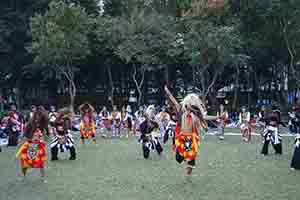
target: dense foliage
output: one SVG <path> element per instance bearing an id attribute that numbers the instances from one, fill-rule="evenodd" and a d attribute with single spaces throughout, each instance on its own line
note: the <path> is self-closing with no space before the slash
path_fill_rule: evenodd
<path id="1" fill-rule="evenodd" d="M 158 88 L 161 94 L 162 85 L 166 83 L 174 86 L 180 84 L 186 88 L 195 87 L 212 102 L 216 102 L 215 97 L 227 92 L 227 98 L 234 109 L 240 104 L 252 104 L 259 99 L 270 99 L 286 104 L 290 93 L 296 96 L 300 79 L 300 2 L 296 0 L 184 0 L 177 1 L 157 0 L 105 0 L 103 9 L 100 1 L 92 0 L 45 0 L 35 1 L 31 0 L 15 1 L 3 0 L 0 4 L 0 87 L 5 88 L 16 88 L 17 97 L 25 94 L 23 85 L 41 83 L 53 87 L 55 94 L 57 89 L 66 86 L 65 94 L 70 94 L 72 105 L 76 94 L 76 89 L 85 90 L 92 96 L 98 88 L 107 98 L 100 98 L 102 103 L 118 104 L 128 102 L 130 91 L 135 89 L 139 104 L 145 102 L 149 88 Z M 117 96 L 127 96 L 123 100 Z M 152 81 L 157 82 L 154 87 Z M 78 101 L 82 101 L 81 96 Z"/>

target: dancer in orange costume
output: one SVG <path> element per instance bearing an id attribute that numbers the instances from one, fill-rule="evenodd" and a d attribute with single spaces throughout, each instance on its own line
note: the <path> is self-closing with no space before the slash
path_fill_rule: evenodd
<path id="1" fill-rule="evenodd" d="M 96 128 L 94 116 L 94 109 L 90 104 L 86 103 L 84 104 L 82 104 L 79 108 L 81 115 L 81 121 L 80 125 L 81 139 L 82 144 L 83 144 L 85 143 L 85 139 L 89 139 L 92 138 L 92 141 L 95 145 L 96 143 Z"/>
<path id="2" fill-rule="evenodd" d="M 187 161 L 187 171 L 186 173 L 188 177 L 192 174 L 193 169 L 195 168 L 197 155 L 198 154 L 199 136 L 198 132 L 199 128 L 207 129 L 207 125 L 206 120 L 215 120 L 219 117 L 212 116 L 208 116 L 206 110 L 205 105 L 198 95 L 194 94 L 190 94 L 184 98 L 180 105 L 175 98 L 171 93 L 165 85 L 165 91 L 168 98 L 170 102 L 175 109 L 178 116 L 178 120 L 175 133 L 175 142 L 174 149 L 176 153 L 176 161 L 181 164 L 183 161 Z"/>
<path id="3" fill-rule="evenodd" d="M 45 109 L 40 105 L 35 113 L 34 113 L 32 118 L 26 126 L 24 136 L 26 137 L 27 141 L 24 143 L 16 154 L 16 158 L 20 157 L 20 159 L 22 174 L 25 177 L 29 168 L 36 168 L 40 169 L 41 178 L 46 176 L 44 168 L 45 163 L 47 156 L 46 144 L 43 139 L 43 135 L 48 127 L 48 115 Z"/>

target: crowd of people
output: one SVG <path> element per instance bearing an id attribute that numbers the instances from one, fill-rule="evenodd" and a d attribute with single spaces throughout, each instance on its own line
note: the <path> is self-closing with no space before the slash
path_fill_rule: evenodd
<path id="1" fill-rule="evenodd" d="M 159 109 L 154 104 L 146 107 L 142 106 L 134 113 L 129 105 L 119 110 L 115 105 L 110 113 L 105 106 L 98 114 L 90 103 L 83 103 L 79 108 L 80 114 L 80 123 L 79 127 L 81 144 L 85 144 L 90 140 L 93 144 L 97 144 L 97 136 L 108 138 L 125 137 L 136 136 L 142 147 L 143 158 L 148 159 L 152 151 L 156 151 L 160 155 L 163 153 L 165 144 L 170 140 L 175 154 L 175 158 L 178 163 L 187 162 L 187 176 L 190 176 L 195 167 L 198 152 L 199 136 L 199 132 L 206 133 L 210 122 L 216 125 L 218 129 L 218 136 L 220 140 L 224 140 L 225 128 L 229 121 L 229 113 L 225 110 L 224 105 L 220 105 L 219 110 L 215 116 L 211 116 L 207 114 L 206 105 L 198 95 L 194 94 L 187 95 L 180 103 L 176 100 L 167 87 L 165 89 L 167 98 L 166 105 Z M 53 137 L 49 145 L 52 161 L 59 160 L 59 153 L 69 152 L 70 155 L 69 160 L 76 160 L 77 152 L 73 135 L 75 116 L 73 111 L 68 108 L 64 108 L 57 110 L 52 105 L 48 111 L 42 106 L 32 106 L 29 114 L 25 117 L 17 111 L 16 105 L 12 105 L 10 111 L 1 121 L 1 137 L 8 137 L 8 146 L 17 146 L 21 140 L 22 144 L 15 157 L 20 158 L 21 168 L 21 174 L 25 177 L 29 168 L 36 168 L 40 169 L 41 176 L 45 177 L 45 172 L 44 168 L 47 151 L 46 135 Z M 261 151 L 262 155 L 268 155 L 268 149 L 270 143 L 273 146 L 276 154 L 282 154 L 282 138 L 279 132 L 279 125 L 286 126 L 281 120 L 281 115 L 280 110 L 275 105 L 269 108 L 262 107 L 259 113 L 255 124 L 262 127 L 262 133 L 263 143 Z M 291 119 L 289 124 L 296 133 L 294 146 L 295 146 L 294 152 L 291 163 L 291 169 L 300 169 L 300 109 L 295 106 L 289 114 Z M 251 143 L 252 123 L 250 113 L 246 107 L 242 107 L 241 111 L 238 118 L 238 127 L 240 128 L 242 137 L 245 142 Z"/>

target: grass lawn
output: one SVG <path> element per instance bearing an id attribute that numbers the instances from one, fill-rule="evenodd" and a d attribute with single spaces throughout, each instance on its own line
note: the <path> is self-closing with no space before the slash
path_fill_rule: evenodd
<path id="1" fill-rule="evenodd" d="M 164 155 L 160 158 L 154 152 L 149 160 L 142 159 L 141 146 L 133 139 L 99 139 L 97 146 L 89 143 L 84 146 L 77 144 L 78 161 L 61 160 L 57 162 L 49 162 L 47 166 L 48 179 L 46 183 L 41 182 L 37 171 L 32 171 L 27 179 L 23 181 L 17 175 L 17 165 L 12 161 L 15 151 L 14 147 L 10 149 L 4 148 L 0 156 L 0 200 L 53 200 L 57 199 L 72 200 L 147 200 L 166 199 L 187 200 L 193 199 L 228 200 L 248 200 L 259 199 L 264 200 L 268 199 L 287 200 L 299 199 L 300 177 L 300 172 L 290 172 L 289 167 L 291 156 L 293 138 L 289 137 L 284 138 L 283 148 L 284 154 L 280 156 L 274 156 L 272 148 L 270 156 L 266 157 L 260 156 L 261 142 L 260 137 L 255 137 L 252 144 L 243 144 L 239 136 L 227 136 L 224 141 L 220 141 L 214 136 L 208 136 L 201 144 L 196 168 L 191 183 L 186 183 L 184 176 L 184 165 L 180 165 L 175 162 L 174 155 L 169 145 L 165 147 Z"/>

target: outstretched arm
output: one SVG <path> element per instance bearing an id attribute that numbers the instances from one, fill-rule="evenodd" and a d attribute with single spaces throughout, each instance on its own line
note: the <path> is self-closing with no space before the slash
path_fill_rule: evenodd
<path id="1" fill-rule="evenodd" d="M 211 120 L 216 120 L 220 117 L 216 116 L 205 115 L 204 117 L 203 115 L 203 119 L 210 121 Z"/>
<path id="2" fill-rule="evenodd" d="M 175 98 L 171 93 L 166 85 L 164 88 L 167 96 L 168 98 L 171 102 L 176 110 L 176 112 L 180 112 L 180 107 L 181 109 L 180 105 Z"/>

